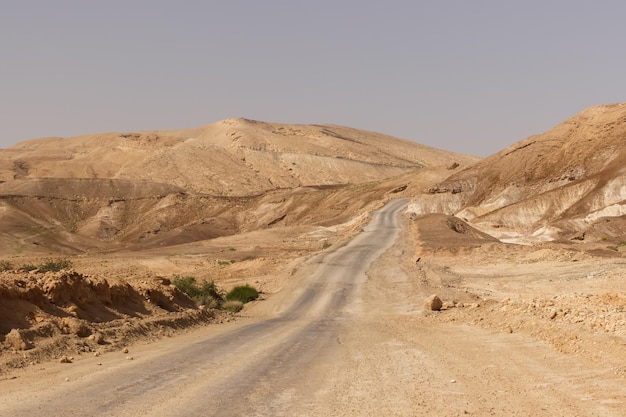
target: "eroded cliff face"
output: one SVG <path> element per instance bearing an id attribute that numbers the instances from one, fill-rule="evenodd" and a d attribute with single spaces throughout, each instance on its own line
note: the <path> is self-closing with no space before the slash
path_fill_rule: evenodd
<path id="1" fill-rule="evenodd" d="M 528 138 L 450 177 L 412 201 L 409 210 L 416 213 L 439 212 L 456 216 L 470 222 L 474 227 L 501 239 L 524 242 L 564 239 L 593 235 L 598 223 L 607 218 L 615 218 L 615 230 L 603 230 L 610 237 L 616 237 L 623 232 L 619 218 L 626 213 L 626 103 L 589 108 L 545 133 Z"/>
<path id="2" fill-rule="evenodd" d="M 176 327 L 197 323 L 217 321 L 224 319 L 226 312 L 201 308 L 197 308 L 193 300 L 181 292 L 166 279 L 156 277 L 148 279 L 128 281 L 116 277 L 88 276 L 71 269 L 66 269 L 58 272 L 42 272 L 4 271 L 0 275 L 0 357 L 7 360 L 2 364 L 8 366 L 23 366 L 35 361 L 66 355 L 105 351 L 118 348 L 141 334 L 146 336 L 152 333 L 156 336 Z M 1 355 L 8 352 L 23 352 L 19 355 Z"/>

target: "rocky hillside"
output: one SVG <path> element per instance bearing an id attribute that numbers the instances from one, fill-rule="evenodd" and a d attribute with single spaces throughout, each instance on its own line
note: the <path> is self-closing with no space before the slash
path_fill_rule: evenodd
<path id="1" fill-rule="evenodd" d="M 49 138 L 27 141 L 0 152 L 0 254 L 51 252 L 72 254 L 90 250 L 137 249 L 199 241 L 263 228 L 299 224 L 328 225 L 346 221 L 374 201 L 382 201 L 388 191 L 422 181 L 409 178 L 422 176 L 430 181 L 440 180 L 450 173 L 445 168 L 455 164 L 466 166 L 474 162 L 476 158 L 438 150 L 412 142 L 375 133 L 337 126 L 279 125 L 243 119 L 230 119 L 196 129 L 89 135 L 67 139 Z M 400 185 L 394 178 L 407 178 Z"/>
<path id="2" fill-rule="evenodd" d="M 543 134 L 530 137 L 466 169 L 456 173 L 437 185 L 428 189 L 411 204 L 411 210 L 417 213 L 439 212 L 454 215 L 469 222 L 475 227 L 496 237 L 516 241 L 556 240 L 561 239 L 596 240 L 619 239 L 625 235 L 626 223 L 621 216 L 626 215 L 626 103 L 591 107 Z"/>

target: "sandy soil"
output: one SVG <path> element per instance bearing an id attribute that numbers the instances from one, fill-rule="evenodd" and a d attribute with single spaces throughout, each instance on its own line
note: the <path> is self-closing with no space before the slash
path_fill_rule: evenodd
<path id="1" fill-rule="evenodd" d="M 258 399 L 257 415 L 340 415 L 345 416 L 384 415 L 407 416 L 445 415 L 586 416 L 623 416 L 626 398 L 626 263 L 619 252 L 611 258 L 594 256 L 571 247 L 506 245 L 478 240 L 464 246 L 446 250 L 447 231 L 426 227 L 418 219 L 403 217 L 404 230 L 395 245 L 370 266 L 367 280 L 357 285 L 338 319 L 329 324 L 339 336 L 320 345 L 307 368 L 279 369 L 268 373 L 266 384 L 254 387 L 259 396 L 275 383 L 285 390 Z M 8 372 L 0 383 L 0 392 L 14 396 L 45 385 L 62 383 L 66 378 L 79 381 L 96 367 L 115 368 L 129 367 L 126 353 L 112 352 L 99 357 L 83 357 L 70 364 L 48 363 Z M 288 288 L 304 279 L 300 274 L 278 274 L 274 284 L 284 289 L 245 311 L 239 322 L 202 328 L 173 338 L 130 347 L 135 360 L 148 358 L 198 339 L 226 333 L 251 321 L 257 323 L 294 295 Z M 423 303 L 427 296 L 437 293 L 445 303 L 441 311 L 428 311 Z M 299 265 L 302 272 L 315 267 Z"/>

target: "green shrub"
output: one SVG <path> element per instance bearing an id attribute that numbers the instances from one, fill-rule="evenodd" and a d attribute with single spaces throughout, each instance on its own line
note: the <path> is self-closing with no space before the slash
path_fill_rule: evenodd
<path id="1" fill-rule="evenodd" d="M 28 272 L 36 270 L 41 273 L 50 272 L 57 272 L 71 267 L 73 263 L 69 260 L 60 258 L 61 259 L 45 259 L 42 263 L 38 264 L 29 263 L 21 265 L 18 269 L 19 271 Z M 11 264 L 7 262 L 6 268 Z M 0 269 L 5 270 L 2 266 L 0 266 Z"/>
<path id="2" fill-rule="evenodd" d="M 1 262 L 0 260 L 0 271 L 8 271 L 13 270 L 13 266 L 11 262 L 6 260 L 2 260 Z"/>
<path id="3" fill-rule="evenodd" d="M 35 265 L 30 263 L 29 264 L 25 264 L 19 267 L 18 270 L 24 272 L 29 272 L 37 269 L 39 268 Z"/>
<path id="4" fill-rule="evenodd" d="M 200 287 L 200 291 L 201 295 L 208 295 L 218 300 L 223 300 L 223 295 L 221 290 L 217 287 L 215 283 L 211 281 L 212 282 L 204 282 Z"/>
<path id="5" fill-rule="evenodd" d="M 226 294 L 226 300 L 230 301 L 237 300 L 244 304 L 250 301 L 257 299 L 259 295 L 258 291 L 254 287 L 247 285 L 233 287 L 233 289 Z"/>
<path id="6" fill-rule="evenodd" d="M 172 282 L 176 287 L 180 291 L 191 297 L 195 296 L 198 290 L 195 277 L 189 276 L 174 276 Z"/>
<path id="7" fill-rule="evenodd" d="M 41 272 L 56 272 L 72 267 L 72 262 L 67 259 L 47 259 L 41 264 L 36 268 Z"/>
<path id="8" fill-rule="evenodd" d="M 187 295 L 195 301 L 199 305 L 204 305 L 211 308 L 218 308 L 223 300 L 223 295 L 219 288 L 212 282 L 205 282 L 200 285 L 196 282 L 196 278 L 192 276 L 175 276 L 172 282 L 179 290 Z"/>
<path id="9" fill-rule="evenodd" d="M 219 299 L 211 295 L 207 294 L 204 294 L 193 297 L 192 298 L 197 305 L 202 305 L 212 309 L 220 309 L 222 306 L 222 300 L 220 297 Z"/>

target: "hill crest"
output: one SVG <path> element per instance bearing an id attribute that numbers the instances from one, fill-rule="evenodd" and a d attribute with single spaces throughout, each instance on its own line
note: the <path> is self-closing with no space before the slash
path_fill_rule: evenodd
<path id="1" fill-rule="evenodd" d="M 199 128 L 167 131 L 147 131 L 127 133 L 107 133 L 81 136 L 67 139 L 51 138 L 27 141 L 0 152 L 0 180 L 44 178 L 107 178 L 133 180 L 143 179 L 168 184 L 193 192 L 216 195 L 252 195 L 274 189 L 294 187 L 361 183 L 395 176 L 417 168 L 449 165 L 455 162 L 466 164 L 474 162 L 477 158 L 439 150 L 382 134 L 333 125 L 282 125 L 239 118 L 225 120 Z"/>
<path id="2" fill-rule="evenodd" d="M 626 103 L 591 107 L 542 134 L 529 137 L 455 174 L 427 191 L 420 201 L 414 201 L 411 209 L 417 212 L 439 211 L 457 216 L 471 222 L 476 227 L 497 237 L 527 240 L 551 240 L 584 233 L 599 217 L 617 217 L 626 212 L 624 203 L 626 193 Z"/>

